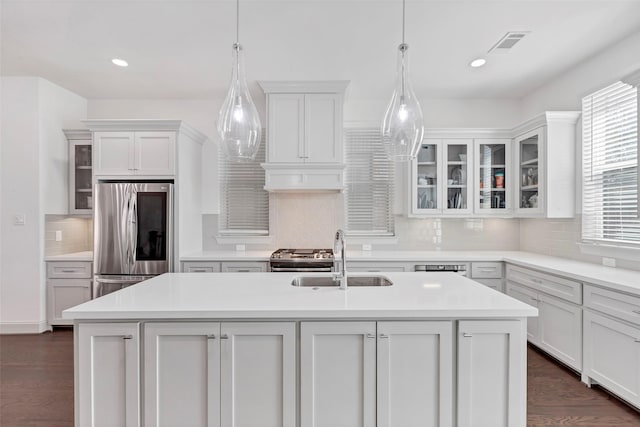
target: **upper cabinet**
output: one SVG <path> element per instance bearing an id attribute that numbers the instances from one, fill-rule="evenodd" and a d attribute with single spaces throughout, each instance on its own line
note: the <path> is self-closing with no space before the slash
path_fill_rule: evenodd
<path id="1" fill-rule="evenodd" d="M 267 161 L 262 165 L 266 172 L 265 189 L 271 191 L 320 190 L 342 190 L 344 185 L 343 118 L 343 100 L 348 81 L 322 82 L 282 82 L 264 81 L 259 83 L 265 92 L 267 99 Z"/>
<path id="2" fill-rule="evenodd" d="M 475 144 L 475 186 L 476 190 L 475 207 L 475 213 L 481 215 L 497 215 L 502 216 L 511 214 L 512 208 L 512 192 L 510 176 L 511 172 L 511 139 L 476 139 Z"/>
<path id="3" fill-rule="evenodd" d="M 93 181 L 92 168 L 92 146 L 91 133 L 87 130 L 63 130 L 69 143 L 69 214 L 74 215 L 91 215 L 93 210 L 92 179 Z"/>
<path id="4" fill-rule="evenodd" d="M 154 176 L 175 176 L 175 147 L 176 139 L 175 132 L 165 131 L 115 132 L 109 131 L 94 132 L 95 166 L 95 176 L 127 176 L 131 175 Z"/>
<path id="5" fill-rule="evenodd" d="M 514 131 L 514 140 L 516 172 L 516 216 L 523 217 L 568 218 L 575 216 L 576 174 L 576 124 L 581 112 L 573 111 L 561 111 L 557 112 L 546 112 L 518 126 Z"/>

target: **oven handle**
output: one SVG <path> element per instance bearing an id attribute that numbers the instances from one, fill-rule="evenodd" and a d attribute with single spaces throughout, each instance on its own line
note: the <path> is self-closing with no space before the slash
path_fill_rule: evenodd
<path id="1" fill-rule="evenodd" d="M 307 268 L 301 267 L 270 267 L 271 272 L 332 272 L 332 267 L 311 267 Z"/>

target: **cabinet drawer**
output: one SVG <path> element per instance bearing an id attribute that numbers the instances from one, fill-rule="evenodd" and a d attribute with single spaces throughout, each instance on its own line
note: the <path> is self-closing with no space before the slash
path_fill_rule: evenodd
<path id="1" fill-rule="evenodd" d="M 182 262 L 182 271 L 192 273 L 207 273 L 220 272 L 220 262 Z"/>
<path id="2" fill-rule="evenodd" d="M 362 263 L 358 262 L 352 262 L 350 263 L 347 259 L 347 270 L 350 272 L 398 272 L 413 271 L 413 268 L 410 268 L 410 266 L 403 263 L 385 262 L 379 262 L 375 263 L 371 262 Z"/>
<path id="3" fill-rule="evenodd" d="M 582 304 L 582 284 L 579 282 L 519 267 L 507 266 L 507 279 L 533 288 L 551 295 L 553 295 L 571 302 L 578 304 Z"/>
<path id="4" fill-rule="evenodd" d="M 497 279 L 493 278 L 485 279 L 480 279 L 474 278 L 471 280 L 473 280 L 484 285 L 493 289 L 500 292 L 503 292 L 503 279 Z"/>
<path id="5" fill-rule="evenodd" d="M 501 262 L 473 262 L 471 265 L 471 278 L 493 278 L 497 279 L 503 277 L 503 267 Z"/>
<path id="6" fill-rule="evenodd" d="M 92 278 L 92 262 L 55 262 L 47 262 L 47 277 L 51 279 L 52 278 Z"/>
<path id="7" fill-rule="evenodd" d="M 586 285 L 584 291 L 584 304 L 585 306 L 624 320 L 640 325 L 640 297 L 633 296 L 613 291 L 592 286 Z"/>
<path id="8" fill-rule="evenodd" d="M 266 272 L 268 269 L 268 263 L 264 262 L 221 262 L 221 272 Z"/>

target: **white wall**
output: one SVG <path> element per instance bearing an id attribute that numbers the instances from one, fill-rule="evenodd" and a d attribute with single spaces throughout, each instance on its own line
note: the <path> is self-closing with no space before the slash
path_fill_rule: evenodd
<path id="1" fill-rule="evenodd" d="M 49 158 L 58 158 L 65 149 L 57 136 L 62 128 L 76 127 L 86 114 L 86 100 L 43 79 L 31 77 L 1 77 L 2 93 L 2 124 L 1 213 L 2 239 L 0 243 L 2 268 L 0 272 L 0 332 L 41 332 L 46 328 L 44 248 L 44 216 L 48 209 L 55 211 L 66 209 L 67 189 L 65 176 L 56 161 L 50 162 Z M 14 214 L 25 214 L 26 222 L 24 226 L 13 225 Z"/>

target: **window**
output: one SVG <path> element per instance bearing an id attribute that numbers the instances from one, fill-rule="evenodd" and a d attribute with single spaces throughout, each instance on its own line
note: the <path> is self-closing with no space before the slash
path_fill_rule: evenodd
<path id="1" fill-rule="evenodd" d="M 219 234 L 225 236 L 265 236 L 269 234 L 269 193 L 264 189 L 265 181 L 265 171 L 259 164 L 265 161 L 265 145 L 264 136 L 266 132 L 262 131 L 263 137 L 255 162 L 238 163 L 228 161 L 220 150 L 219 155 L 220 203 Z"/>
<path id="2" fill-rule="evenodd" d="M 346 183 L 345 198 L 345 227 L 348 234 L 354 236 L 381 237 L 394 235 L 394 224 L 392 208 L 393 198 L 394 164 L 387 157 L 383 147 L 379 128 L 346 128 L 345 133 L 345 146 L 346 164 L 345 179 Z"/>
<path id="3" fill-rule="evenodd" d="M 619 82 L 583 98 L 583 203 L 582 239 L 587 243 L 634 247 L 640 247 L 640 221 L 638 217 L 638 164 L 637 89 L 621 82 Z"/>

